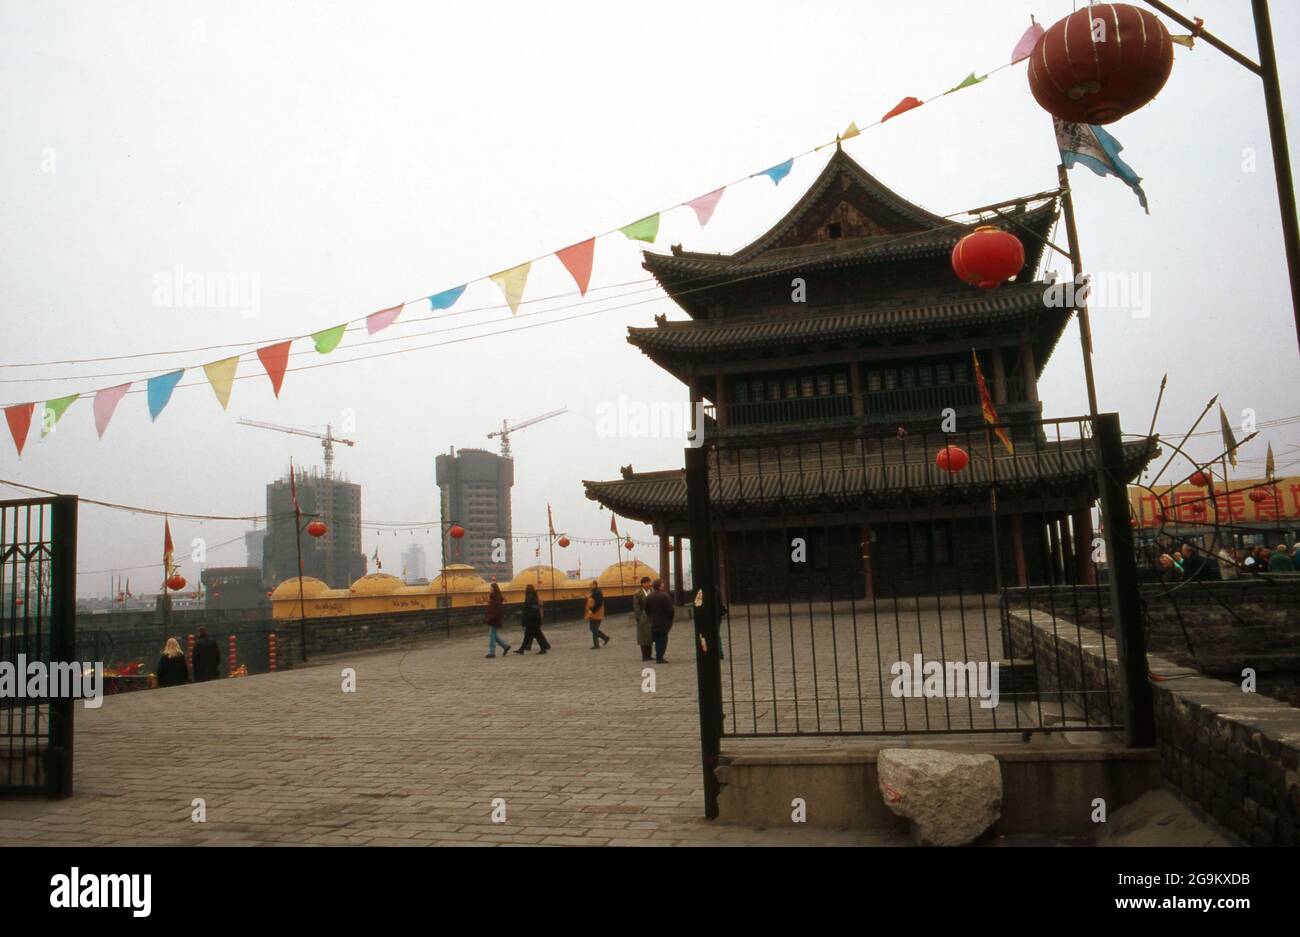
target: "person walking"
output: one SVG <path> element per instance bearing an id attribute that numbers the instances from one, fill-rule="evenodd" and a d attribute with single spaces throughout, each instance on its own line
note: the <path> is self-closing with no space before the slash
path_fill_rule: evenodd
<path id="1" fill-rule="evenodd" d="M 503 648 L 503 657 L 509 654 L 512 647 L 499 637 L 498 632 L 503 620 L 504 608 L 504 599 L 498 584 L 494 581 L 491 586 L 484 619 L 489 629 L 488 651 L 485 658 L 494 658 L 497 644 Z"/>
<path id="2" fill-rule="evenodd" d="M 543 619 L 542 604 L 534 584 L 527 584 L 523 604 L 522 618 L 524 629 L 524 636 L 523 641 L 517 653 L 526 653 L 531 647 L 535 638 L 539 647 L 538 655 L 549 652 L 550 645 L 541 629 Z"/>
<path id="3" fill-rule="evenodd" d="M 652 591 L 645 599 L 645 611 L 649 619 L 653 638 L 656 663 L 667 663 L 664 656 L 675 613 L 675 608 L 671 597 L 665 590 L 663 580 L 654 580 Z"/>
<path id="4" fill-rule="evenodd" d="M 645 600 L 650 594 L 651 579 L 644 576 L 640 580 L 640 587 L 633 597 L 633 618 L 636 634 L 636 640 L 641 652 L 641 660 L 646 661 L 651 660 L 651 655 L 653 636 L 651 630 L 649 618 L 645 611 Z"/>
<path id="5" fill-rule="evenodd" d="M 187 684 L 189 680 L 189 668 L 177 639 L 171 636 L 167 641 L 158 662 L 156 670 L 157 687 L 161 688 Z"/>
<path id="6" fill-rule="evenodd" d="M 220 649 L 215 639 L 211 638 L 206 627 L 199 627 L 192 654 L 193 679 L 196 683 L 218 679 L 220 667 Z"/>
<path id="7" fill-rule="evenodd" d="M 605 614 L 605 600 L 597 581 L 593 579 L 591 591 L 587 599 L 584 617 L 588 622 L 592 637 L 592 649 L 599 649 L 610 640 L 608 635 L 603 632 L 600 627 Z"/>

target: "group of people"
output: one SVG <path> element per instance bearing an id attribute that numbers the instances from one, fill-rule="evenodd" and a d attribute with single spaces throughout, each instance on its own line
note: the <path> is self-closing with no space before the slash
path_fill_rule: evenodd
<path id="1" fill-rule="evenodd" d="M 159 688 L 188 684 L 191 679 L 190 666 L 177 638 L 171 637 L 166 642 L 156 668 L 155 675 Z M 199 627 L 192 654 L 193 682 L 204 682 L 219 678 L 220 648 L 216 640 L 210 637 L 206 627 Z"/>
<path id="2" fill-rule="evenodd" d="M 654 660 L 658 663 L 666 663 L 665 653 L 675 614 L 675 605 L 663 581 L 642 577 L 633 599 L 632 619 L 642 660 Z M 535 587 L 530 583 L 525 590 L 522 617 L 524 637 L 516 653 L 527 653 L 536 641 L 539 655 L 550 652 L 551 645 L 542 631 L 542 604 Z M 498 584 L 492 582 L 484 619 L 488 629 L 488 659 L 495 658 L 497 647 L 501 648 L 503 658 L 513 649 L 500 635 L 504 617 L 504 597 Z M 610 636 L 601 629 L 607 612 L 606 601 L 597 581 L 593 581 L 584 606 L 584 618 L 588 623 L 592 641 L 591 649 L 601 649 L 610 642 Z"/>
<path id="3" fill-rule="evenodd" d="M 1212 554 L 1196 548 L 1189 543 L 1183 543 L 1180 547 L 1160 553 L 1157 561 L 1161 580 L 1167 582 L 1234 578 L 1243 573 L 1252 574 L 1290 572 L 1300 570 L 1300 542 L 1291 549 L 1284 543 L 1272 548 L 1262 545 L 1243 548 L 1221 547 Z"/>

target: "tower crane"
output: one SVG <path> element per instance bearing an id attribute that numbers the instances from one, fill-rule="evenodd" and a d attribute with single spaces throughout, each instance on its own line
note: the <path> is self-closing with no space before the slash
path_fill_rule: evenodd
<path id="1" fill-rule="evenodd" d="M 332 427 L 328 423 L 324 434 L 315 431 L 245 419 L 239 419 L 238 424 L 314 438 L 321 440 L 324 455 L 325 479 L 333 480 L 333 445 L 337 443 L 351 447 L 355 446 L 355 441 L 333 436 Z"/>
<path id="2" fill-rule="evenodd" d="M 492 431 L 487 434 L 488 439 L 499 436 L 501 440 L 501 456 L 507 458 L 511 456 L 509 437 L 511 433 L 521 430 L 527 427 L 567 412 L 567 406 L 520 422 L 510 424 L 507 420 L 502 420 L 501 429 Z"/>

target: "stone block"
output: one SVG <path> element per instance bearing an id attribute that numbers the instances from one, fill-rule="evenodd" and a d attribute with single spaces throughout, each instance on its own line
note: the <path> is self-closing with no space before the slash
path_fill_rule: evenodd
<path id="1" fill-rule="evenodd" d="M 922 845 L 966 845 L 979 837 L 1001 816 L 1002 782 L 1000 767 L 994 756 L 921 749 L 885 749 L 879 753 L 877 765 L 881 794 L 887 807 L 894 813 L 912 820 L 915 836 Z"/>

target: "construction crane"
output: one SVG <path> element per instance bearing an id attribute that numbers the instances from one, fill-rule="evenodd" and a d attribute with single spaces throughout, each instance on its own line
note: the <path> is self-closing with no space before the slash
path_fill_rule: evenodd
<path id="1" fill-rule="evenodd" d="M 567 412 L 567 406 L 514 424 L 503 419 L 501 429 L 492 431 L 486 435 L 490 439 L 499 436 L 501 440 L 501 457 L 511 457 L 509 438 L 511 433 L 521 430 L 527 427 Z"/>
<path id="2" fill-rule="evenodd" d="M 294 435 L 304 436 L 321 440 L 324 455 L 325 479 L 333 480 L 333 444 L 338 443 L 351 447 L 355 446 L 355 441 L 333 436 L 331 426 L 327 424 L 325 434 L 309 430 L 244 419 L 239 419 L 238 424 L 272 430 Z"/>

